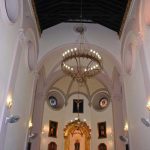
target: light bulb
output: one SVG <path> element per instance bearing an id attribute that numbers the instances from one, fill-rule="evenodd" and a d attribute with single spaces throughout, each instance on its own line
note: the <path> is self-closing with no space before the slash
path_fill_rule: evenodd
<path id="1" fill-rule="evenodd" d="M 33 125 L 33 124 L 31 120 L 30 119 L 28 126 L 30 129 Z"/>
<path id="2" fill-rule="evenodd" d="M 128 129 L 128 123 L 126 122 L 124 127 L 124 131 L 126 131 L 127 133 Z"/>
<path id="3" fill-rule="evenodd" d="M 83 121 L 86 122 L 86 119 L 84 117 Z"/>
<path id="4" fill-rule="evenodd" d="M 147 103 L 146 107 L 148 110 L 149 112 L 150 110 L 150 99 Z"/>
<path id="5" fill-rule="evenodd" d="M 13 104 L 12 95 L 10 93 L 7 97 L 7 99 L 6 104 L 9 109 L 11 108 Z"/>
<path id="6" fill-rule="evenodd" d="M 99 54 L 98 58 L 101 59 L 101 56 Z"/>

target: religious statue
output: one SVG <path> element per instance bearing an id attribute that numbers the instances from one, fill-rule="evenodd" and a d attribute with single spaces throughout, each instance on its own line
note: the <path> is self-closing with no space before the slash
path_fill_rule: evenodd
<path id="1" fill-rule="evenodd" d="M 80 150 L 80 144 L 79 140 L 76 140 L 75 145 L 74 143 L 75 149 L 73 150 Z"/>

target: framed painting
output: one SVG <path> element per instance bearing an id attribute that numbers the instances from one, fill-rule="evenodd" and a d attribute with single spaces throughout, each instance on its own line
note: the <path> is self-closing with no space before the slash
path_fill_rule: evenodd
<path id="1" fill-rule="evenodd" d="M 58 122 L 52 121 L 50 119 L 49 124 L 49 132 L 48 136 L 51 137 L 52 137 L 56 138 L 57 136 L 57 134 Z"/>
<path id="2" fill-rule="evenodd" d="M 98 125 L 98 138 L 107 138 L 106 127 L 106 122 L 99 122 Z"/>

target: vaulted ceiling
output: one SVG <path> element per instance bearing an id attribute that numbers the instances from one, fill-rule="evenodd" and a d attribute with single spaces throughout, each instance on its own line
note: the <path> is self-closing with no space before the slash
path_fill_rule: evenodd
<path id="1" fill-rule="evenodd" d="M 41 30 L 43 31 L 43 30 L 63 22 L 80 22 L 81 16 L 81 5 L 82 7 L 82 21 L 85 23 L 96 23 L 104 26 L 117 32 L 119 32 L 121 27 L 122 21 L 127 7 L 128 1 L 132 1 L 130 0 L 82 0 L 82 6 L 81 4 L 81 0 L 34 0 L 35 9 L 36 11 L 40 26 Z"/>

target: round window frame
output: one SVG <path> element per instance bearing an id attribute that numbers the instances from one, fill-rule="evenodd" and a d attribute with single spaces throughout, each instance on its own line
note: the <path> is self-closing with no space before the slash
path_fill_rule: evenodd
<path id="1" fill-rule="evenodd" d="M 47 104 L 51 110 L 56 111 L 60 111 L 62 108 L 63 110 L 63 108 L 65 104 L 65 99 L 64 94 L 60 91 L 56 89 L 53 89 L 49 91 L 47 97 L 46 101 L 47 103 Z M 57 106 L 55 107 L 51 107 L 51 105 L 49 103 L 49 97 L 52 97 L 50 96 L 56 97 L 57 101 Z M 62 99 L 62 101 L 59 100 Z M 61 101 L 61 106 L 60 104 Z"/>
<path id="2" fill-rule="evenodd" d="M 101 98 L 100 98 L 99 102 L 99 106 L 102 110 L 108 107 L 109 103 L 109 101 L 107 97 L 105 96 Z M 101 100 L 106 100 L 108 102 L 104 105 L 107 105 L 103 107 L 103 105 L 102 107 L 100 103 L 103 101 Z"/>
<path id="3" fill-rule="evenodd" d="M 106 90 L 102 90 L 104 91 L 100 91 L 94 94 L 93 93 L 92 100 L 92 106 L 94 110 L 98 112 L 102 112 L 106 110 L 109 106 L 111 102 L 111 100 L 110 93 Z M 100 107 L 99 102 L 102 98 L 103 99 L 104 98 L 106 98 L 108 103 L 106 104 L 108 105 L 104 108 Z M 100 98 L 95 98 L 98 97 Z"/>
<path id="4" fill-rule="evenodd" d="M 22 1 L 16 0 L 15 0 L 17 5 L 15 8 L 17 7 L 17 8 L 17 12 L 13 20 L 10 15 L 10 13 L 11 13 L 11 15 L 14 10 L 16 10 L 16 9 L 10 11 L 13 11 L 11 12 L 8 11 L 10 10 L 8 9 L 13 8 L 11 7 L 7 8 L 7 0 L 2 0 L 0 4 L 0 8 L 2 11 L 1 10 L 2 18 L 4 21 L 5 22 L 11 25 L 15 24 L 17 21 L 18 23 L 18 21 L 20 17 L 22 7 L 21 2 Z"/>

